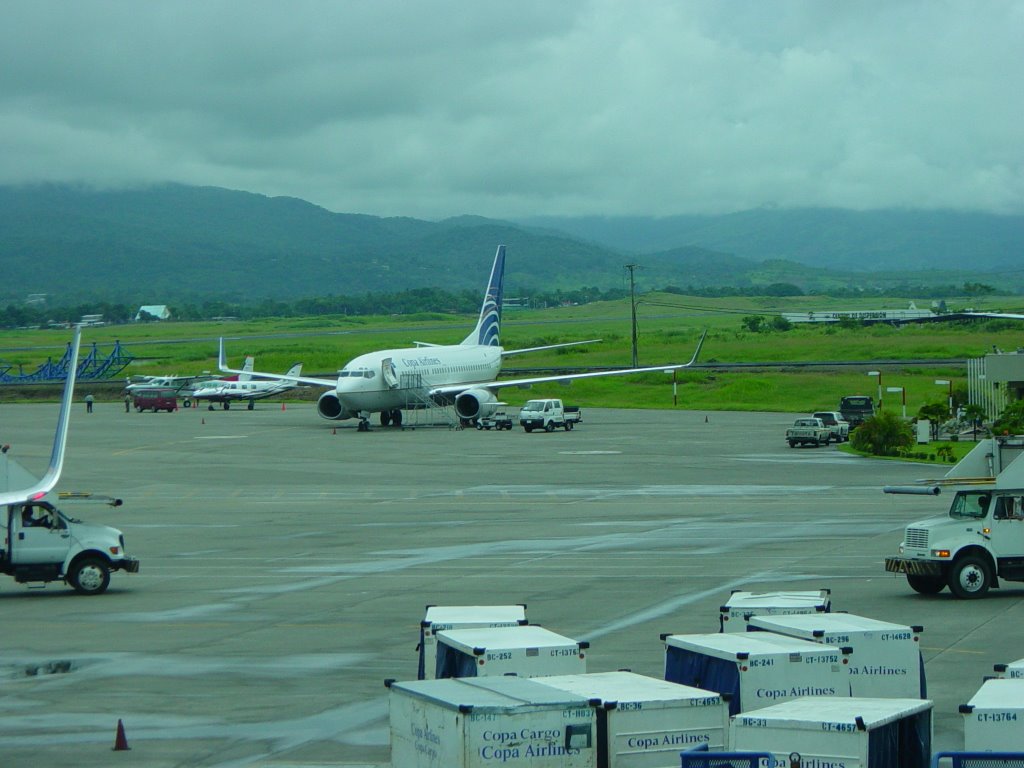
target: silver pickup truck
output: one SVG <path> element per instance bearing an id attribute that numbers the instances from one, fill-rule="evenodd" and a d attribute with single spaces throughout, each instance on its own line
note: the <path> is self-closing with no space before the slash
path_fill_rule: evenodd
<path id="1" fill-rule="evenodd" d="M 815 446 L 828 445 L 831 439 L 831 429 L 825 425 L 821 419 L 812 417 L 803 417 L 796 420 L 793 426 L 787 429 L 785 437 L 790 447 L 795 447 L 799 445 L 810 444 Z"/>

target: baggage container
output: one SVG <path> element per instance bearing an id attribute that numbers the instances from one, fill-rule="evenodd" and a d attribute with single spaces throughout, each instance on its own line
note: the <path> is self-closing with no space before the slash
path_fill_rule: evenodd
<path id="1" fill-rule="evenodd" d="M 804 697 L 734 717 L 730 732 L 731 750 L 754 750 L 773 754 L 775 766 L 789 766 L 794 752 L 799 756 L 801 766 L 823 768 L 928 768 L 930 764 L 932 733 L 932 701 L 917 699 L 842 698 Z"/>
<path id="2" fill-rule="evenodd" d="M 564 674 L 580 674 L 586 672 L 585 650 L 590 644 L 562 636 L 536 625 L 524 625 L 512 627 L 444 630 L 437 633 L 436 666 L 435 676 L 439 678 L 514 675 L 525 677 Z"/>
<path id="3" fill-rule="evenodd" d="M 752 616 L 748 621 L 748 627 L 838 647 L 849 646 L 853 651 L 848 666 L 851 696 L 871 698 L 926 698 L 926 685 L 923 659 L 920 650 L 919 637 L 924 628 L 917 626 L 906 626 L 845 613 L 826 613 L 828 614 L 777 616 Z"/>
<path id="4" fill-rule="evenodd" d="M 961 705 L 959 711 L 964 717 L 964 750 L 969 751 L 1024 751 L 1024 679 L 994 679 L 986 681 L 966 705 Z"/>
<path id="5" fill-rule="evenodd" d="M 998 678 L 1003 679 L 1024 679 L 1024 658 L 1007 664 L 996 664 L 993 668 Z"/>
<path id="6" fill-rule="evenodd" d="M 849 697 L 849 676 L 845 667 L 849 664 L 850 649 L 829 646 L 766 632 L 753 632 L 745 634 L 723 633 L 696 635 L 662 635 L 666 646 L 665 665 L 665 680 L 716 692 L 728 698 L 730 715 L 758 709 L 783 701 L 804 696 Z"/>
<path id="7" fill-rule="evenodd" d="M 604 768 L 677 768 L 680 751 L 700 747 L 719 751 L 725 748 L 728 735 L 728 706 L 719 694 L 625 671 L 533 678 L 536 682 L 585 698 L 597 707 L 597 730 L 596 745 L 599 767 Z"/>
<path id="8" fill-rule="evenodd" d="M 435 677 L 436 663 L 436 632 L 453 629 L 517 626 L 526 624 L 526 605 L 507 605 L 489 606 L 427 606 L 425 616 L 420 625 L 419 659 L 417 679 L 430 679 Z"/>
<path id="9" fill-rule="evenodd" d="M 830 589 L 822 589 L 815 591 L 786 591 L 759 593 L 739 591 L 734 591 L 725 605 L 720 607 L 720 631 L 725 632 L 746 632 L 746 619 L 754 615 L 787 615 L 831 612 Z"/>
<path id="10" fill-rule="evenodd" d="M 595 743 L 596 711 L 584 698 L 530 680 L 513 677 L 493 677 L 391 682 L 389 695 L 392 765 L 398 768 L 481 768 L 500 765 L 510 768 L 597 768 Z"/>

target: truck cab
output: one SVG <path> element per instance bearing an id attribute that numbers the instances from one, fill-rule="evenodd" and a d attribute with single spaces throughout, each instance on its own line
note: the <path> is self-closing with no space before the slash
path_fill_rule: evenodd
<path id="1" fill-rule="evenodd" d="M 29 502 L 8 505 L 4 510 L 2 548 L 0 552 L 0 572 L 11 576 L 20 583 L 64 581 L 79 593 L 89 595 L 100 594 L 108 588 L 111 571 L 122 570 L 133 573 L 138 571 L 140 561 L 125 554 L 124 538 L 120 530 L 105 526 L 89 524 L 65 514 L 47 502 L 36 500 Z"/>
<path id="2" fill-rule="evenodd" d="M 1024 458 L 1024 437 L 985 439 L 947 475 L 946 482 L 929 487 L 885 489 L 891 493 L 940 493 L 944 485 L 955 491 L 946 515 L 916 522 L 908 525 L 896 556 L 885 559 L 886 571 L 905 574 L 911 588 L 922 594 L 936 594 L 947 586 L 954 595 L 961 598 L 983 597 L 991 588 L 1000 586 L 1000 581 L 1024 581 Z M 994 476 L 986 477 L 980 471 L 987 466 Z"/>
<path id="3" fill-rule="evenodd" d="M 859 395 L 843 396 L 840 401 L 839 410 L 840 414 L 849 423 L 851 430 L 861 424 L 867 419 L 875 416 L 875 406 L 873 400 L 870 396 Z"/>

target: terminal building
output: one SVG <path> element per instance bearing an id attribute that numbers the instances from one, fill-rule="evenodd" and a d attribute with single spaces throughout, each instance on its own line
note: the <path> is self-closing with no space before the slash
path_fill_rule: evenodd
<path id="1" fill-rule="evenodd" d="M 967 360 L 968 387 L 969 403 L 981 405 L 990 419 L 997 418 L 1009 404 L 1024 398 L 1024 348 L 1019 348 L 1013 352 L 1006 352 L 996 349 L 982 357 Z"/>

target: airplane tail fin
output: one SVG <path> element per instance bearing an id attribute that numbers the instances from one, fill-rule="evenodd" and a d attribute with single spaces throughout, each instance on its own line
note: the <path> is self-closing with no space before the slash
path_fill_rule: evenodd
<path id="1" fill-rule="evenodd" d="M 487 288 L 476 327 L 460 344 L 465 345 L 500 346 L 500 325 L 503 296 L 503 283 L 506 245 L 499 245 L 496 254 Z"/>
<path id="2" fill-rule="evenodd" d="M 293 378 L 297 377 L 301 375 L 302 363 L 297 363 L 290 368 L 285 374 L 285 378 Z"/>
<path id="3" fill-rule="evenodd" d="M 250 381 L 252 378 L 251 373 L 254 368 L 254 357 L 250 355 L 246 357 L 242 370 L 243 372 L 238 375 L 238 381 Z"/>

